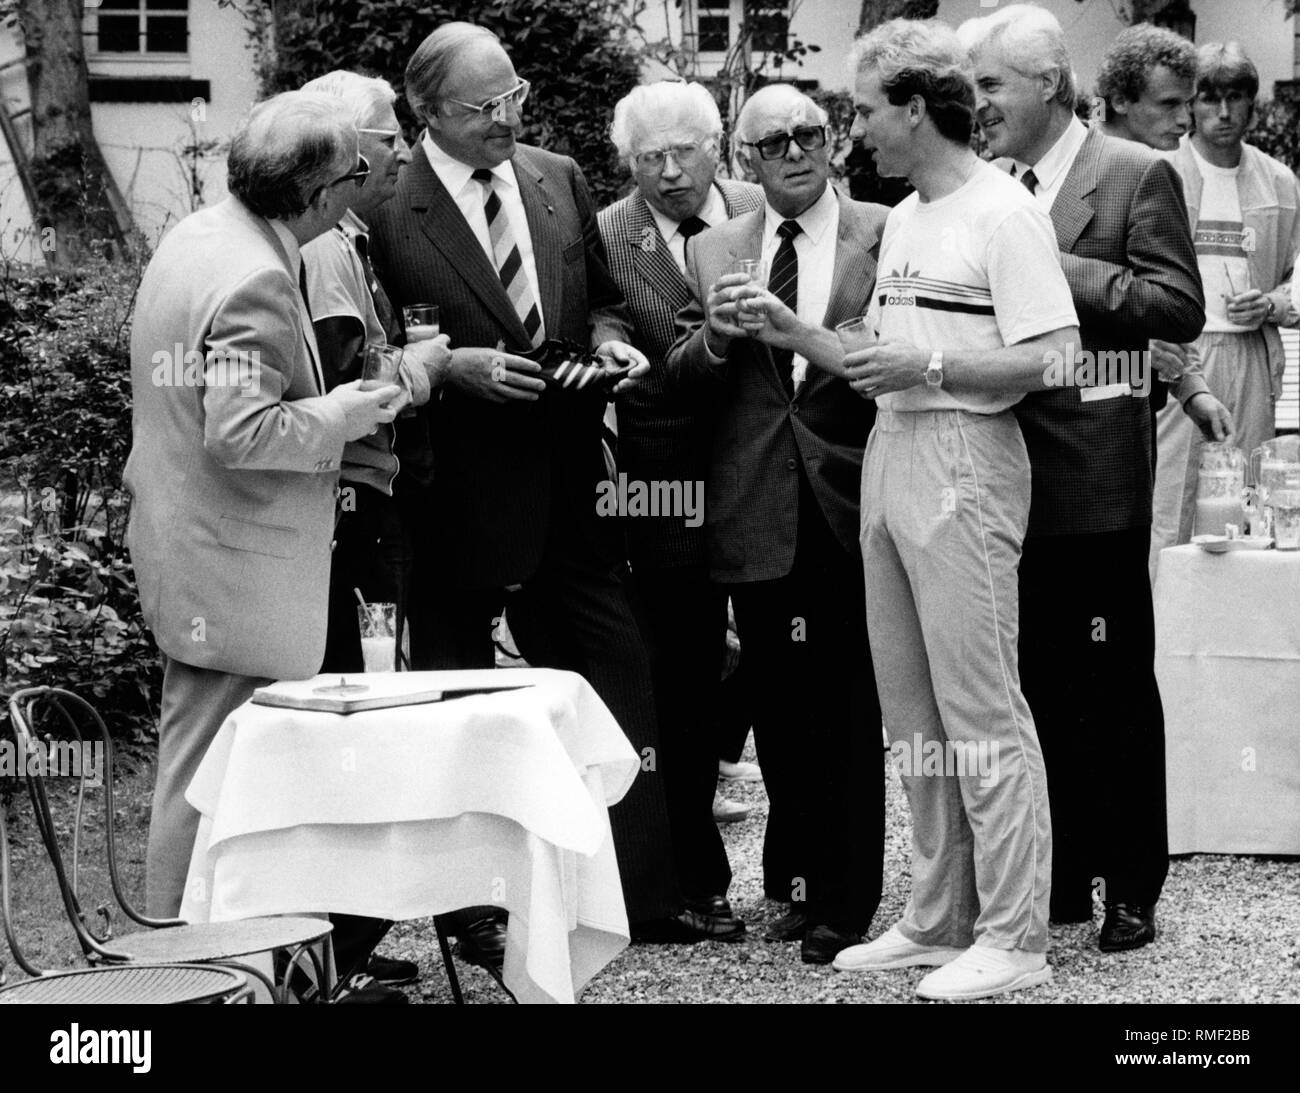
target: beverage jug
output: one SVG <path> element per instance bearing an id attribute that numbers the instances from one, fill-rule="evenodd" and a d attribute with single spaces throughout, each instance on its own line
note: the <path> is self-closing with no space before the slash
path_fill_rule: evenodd
<path id="1" fill-rule="evenodd" d="M 1202 445 L 1200 456 L 1194 533 L 1198 535 L 1225 535 L 1228 523 L 1240 527 L 1243 523 L 1242 493 L 1244 481 L 1245 457 L 1239 449 L 1227 442 L 1209 442 Z"/>

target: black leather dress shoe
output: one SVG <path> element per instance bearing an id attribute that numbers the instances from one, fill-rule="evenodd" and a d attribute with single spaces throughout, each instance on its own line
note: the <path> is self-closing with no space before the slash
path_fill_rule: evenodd
<path id="1" fill-rule="evenodd" d="M 776 919 L 767 929 L 764 935 L 764 940 L 776 942 L 786 942 L 802 940 L 806 933 L 808 928 L 807 918 L 803 912 L 793 910 Z"/>
<path id="2" fill-rule="evenodd" d="M 1132 950 L 1151 943 L 1156 937 L 1154 907 L 1116 901 L 1105 903 L 1105 916 L 1099 938 L 1099 949 L 1104 952 L 1112 952 Z"/>
<path id="3" fill-rule="evenodd" d="M 861 943 L 862 934 L 854 932 L 843 932 L 826 925 L 810 925 L 801 942 L 801 959 L 804 964 L 829 964 L 842 949 Z"/>
<path id="4" fill-rule="evenodd" d="M 463 927 L 458 934 L 459 941 L 458 952 L 463 961 L 500 972 L 503 965 L 506 944 L 507 928 L 506 923 L 496 918 L 485 918 Z"/>
<path id="5" fill-rule="evenodd" d="M 707 940 L 732 942 L 742 940 L 746 929 L 743 921 L 736 917 L 725 897 L 714 896 L 688 900 L 683 911 L 675 916 L 653 922 L 634 924 L 631 929 L 631 940 L 638 943 L 672 943 L 687 944 Z"/>

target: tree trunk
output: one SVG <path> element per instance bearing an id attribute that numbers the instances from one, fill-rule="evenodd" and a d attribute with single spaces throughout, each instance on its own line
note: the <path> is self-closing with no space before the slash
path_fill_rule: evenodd
<path id="1" fill-rule="evenodd" d="M 859 35 L 863 34 L 885 22 L 895 18 L 922 19 L 933 18 L 938 13 L 939 0 L 862 0 L 858 31 Z"/>
<path id="2" fill-rule="evenodd" d="M 40 228 L 53 227 L 57 261 L 74 263 L 97 239 L 123 245 L 129 222 L 93 133 L 82 31 L 83 0 L 17 0 L 17 14 L 24 38 L 34 141 L 31 166 L 39 208 L 33 211 Z"/>

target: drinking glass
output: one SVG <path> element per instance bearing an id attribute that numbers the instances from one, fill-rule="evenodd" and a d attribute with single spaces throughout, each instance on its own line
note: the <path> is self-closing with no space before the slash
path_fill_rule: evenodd
<path id="1" fill-rule="evenodd" d="M 768 272 L 765 262 L 757 258 L 742 258 L 734 261 L 725 272 L 729 274 L 737 274 L 746 276 L 750 285 L 758 289 L 766 289 Z M 746 306 L 749 298 L 743 298 L 738 303 L 738 322 L 747 329 L 759 329 L 766 320 L 761 309 L 756 307 L 752 308 Z"/>
<path id="2" fill-rule="evenodd" d="M 846 355 L 873 346 L 877 344 L 877 338 L 874 330 L 866 316 L 859 316 L 840 323 L 835 327 L 835 332 Z"/>
<path id="3" fill-rule="evenodd" d="M 431 339 L 437 336 L 440 331 L 438 306 L 433 304 L 416 304 L 403 307 L 402 311 L 408 343 Z"/>
<path id="4" fill-rule="evenodd" d="M 396 646 L 396 605 L 392 603 L 367 603 L 357 607 L 362 652 L 366 673 L 394 671 Z"/>
<path id="5" fill-rule="evenodd" d="M 376 343 L 366 345 L 360 388 L 364 390 L 371 390 L 399 383 L 399 369 L 403 353 L 400 347 Z"/>
<path id="6" fill-rule="evenodd" d="M 1290 551 L 1300 550 L 1300 490 L 1292 489 L 1275 490 L 1270 499 L 1273 512 L 1273 529 L 1276 549 Z"/>

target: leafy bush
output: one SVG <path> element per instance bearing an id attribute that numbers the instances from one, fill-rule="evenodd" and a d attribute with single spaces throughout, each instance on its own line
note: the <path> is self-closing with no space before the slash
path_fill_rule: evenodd
<path id="1" fill-rule="evenodd" d="M 534 85 L 524 112 L 524 140 L 579 160 L 599 206 L 615 198 L 626 180 L 606 136 L 614 103 L 639 81 L 638 54 L 632 45 L 633 21 L 623 0 L 428 0 L 282 0 L 273 8 L 275 48 L 261 63 L 262 91 L 267 94 L 297 88 L 308 80 L 338 67 L 386 77 L 399 92 L 398 117 L 412 138 L 420 127 L 404 101 L 403 72 L 411 54 L 424 37 L 446 21 L 464 20 L 489 28 L 500 37 L 520 74 Z"/>
<path id="2" fill-rule="evenodd" d="M 1300 170 L 1300 105 L 1292 98 L 1279 98 L 1272 100 L 1265 100 L 1258 105 L 1253 123 L 1245 139 L 1267 154 L 1281 161 L 1293 171 Z"/>
<path id="3" fill-rule="evenodd" d="M 97 704 L 113 728 L 138 737 L 153 731 L 157 704 L 157 652 L 140 616 L 137 591 L 124 542 L 129 503 L 120 481 L 131 438 L 128 324 L 141 264 L 135 255 L 121 260 L 94 259 L 77 271 L 57 273 L 5 265 L 0 290 L 0 685 L 6 695 L 21 687 L 48 683 L 66 686 Z"/>

